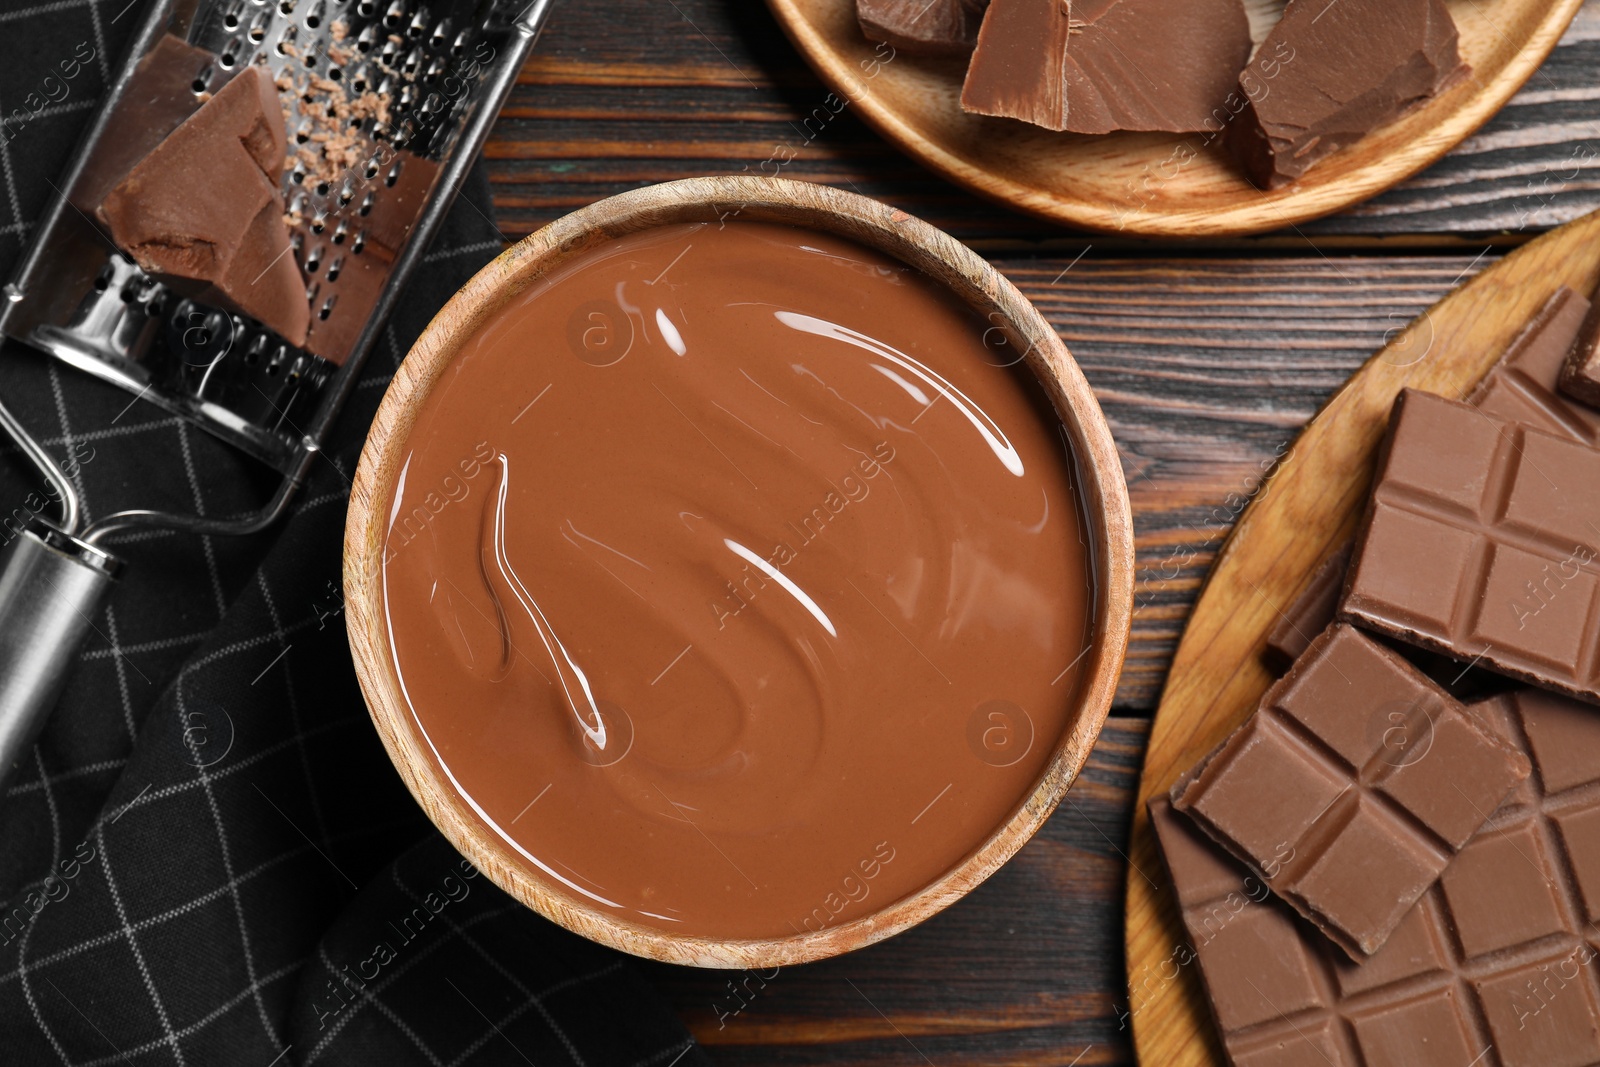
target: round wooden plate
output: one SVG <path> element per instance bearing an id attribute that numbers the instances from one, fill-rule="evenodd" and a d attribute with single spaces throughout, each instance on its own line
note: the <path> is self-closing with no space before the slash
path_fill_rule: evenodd
<path id="1" fill-rule="evenodd" d="M 767 0 L 780 24 L 837 98 L 818 102 L 816 120 L 823 125 L 846 104 L 891 142 L 933 170 L 983 196 L 1060 223 L 1097 230 L 1160 237 L 1234 236 L 1280 228 L 1341 210 L 1389 188 L 1437 160 L 1493 115 L 1537 69 L 1581 6 L 1582 0 L 1445 0 L 1459 28 L 1462 53 L 1472 67 L 1471 77 L 1394 123 L 1320 162 L 1303 180 L 1268 194 L 1252 187 L 1218 145 L 1205 146 L 1205 135 L 1133 134 L 1094 136 L 1056 133 L 1016 121 L 965 114 L 958 105 L 966 60 L 921 58 L 874 47 L 856 25 L 854 0 Z"/>
<path id="2" fill-rule="evenodd" d="M 1184 936 L 1144 804 L 1151 796 L 1169 789 L 1177 777 L 1244 721 L 1273 679 L 1260 662 L 1266 636 L 1278 613 L 1304 588 L 1318 562 L 1354 531 L 1366 499 L 1377 451 L 1394 397 L 1407 386 L 1459 398 L 1471 389 L 1548 298 L 1563 284 L 1587 294 L 1600 278 L 1600 212 L 1553 231 L 1511 254 L 1424 312 L 1361 369 L 1312 421 L 1257 493 L 1220 552 L 1178 647 L 1150 737 L 1133 820 L 1125 931 L 1132 1021 L 1140 1063 L 1169 1067 L 1225 1064 L 1196 968 L 1166 966 Z"/>

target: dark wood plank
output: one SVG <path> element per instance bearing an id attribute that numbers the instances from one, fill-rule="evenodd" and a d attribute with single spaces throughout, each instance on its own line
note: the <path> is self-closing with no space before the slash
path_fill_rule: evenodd
<path id="1" fill-rule="evenodd" d="M 649 965 L 646 973 L 669 998 L 716 1063 L 730 1065 L 950 1065 L 1125 1064 L 1131 1061 L 1122 960 L 1122 895 L 1129 814 L 1148 727 L 1144 719 L 1112 717 L 1074 789 L 1035 839 L 987 883 L 937 917 L 899 937 L 842 958 L 758 974 Z"/>
<path id="2" fill-rule="evenodd" d="M 1036 304 L 1065 339 L 1101 401 L 1122 454 L 1134 508 L 1139 570 L 1133 639 L 1115 706 L 1124 714 L 1153 710 L 1175 642 L 1215 551 L 1272 463 L 1327 398 L 1395 331 L 1495 256 L 1205 259 L 1100 259 L 1093 248 L 1080 259 L 997 259 L 997 264 Z"/>
<path id="3" fill-rule="evenodd" d="M 489 154 L 502 227 L 514 238 L 595 199 L 650 182 L 714 173 L 775 173 L 852 188 L 914 212 L 985 250 L 1036 247 L 1042 241 L 1071 239 L 1067 231 L 983 202 L 924 170 L 872 133 L 847 110 L 829 121 L 801 125 L 829 95 L 757 0 L 676 0 L 661 5 L 612 0 L 561 3 L 498 124 Z M 1600 0 L 1590 0 L 1552 57 L 1504 111 L 1450 156 L 1403 186 L 1336 218 L 1240 246 L 1276 245 L 1303 252 L 1309 242 L 1370 244 L 1380 238 L 1458 244 L 1491 231 L 1510 244 L 1600 206 L 1600 123 L 1593 117 L 1600 94 Z"/>

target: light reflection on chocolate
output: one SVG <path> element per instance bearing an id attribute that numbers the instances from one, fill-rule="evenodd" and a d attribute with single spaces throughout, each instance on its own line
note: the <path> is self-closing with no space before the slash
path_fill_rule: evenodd
<path id="1" fill-rule="evenodd" d="M 391 510 L 382 582 L 395 663 L 418 728 L 455 788 L 492 831 L 567 892 L 645 926 L 713 938 L 786 937 L 864 916 L 933 882 L 999 828 L 1034 786 L 1074 709 L 1094 596 L 1071 460 L 1048 402 L 1011 349 L 985 345 L 986 323 L 921 274 L 842 239 L 762 222 L 666 226 L 606 243 L 515 297 L 468 342 L 419 409 Z"/>

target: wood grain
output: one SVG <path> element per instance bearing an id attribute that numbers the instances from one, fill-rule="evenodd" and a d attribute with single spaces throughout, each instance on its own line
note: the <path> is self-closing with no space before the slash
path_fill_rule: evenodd
<path id="1" fill-rule="evenodd" d="M 1138 564 L 1133 635 L 1115 706 L 1124 714 L 1152 710 L 1188 610 L 1222 540 L 1267 469 L 1333 392 L 1391 335 L 1451 288 L 1496 257 L 1385 258 L 1179 259 L 1097 258 L 1093 250 L 1081 259 L 996 259 L 996 265 L 1029 297 L 1066 341 L 1100 400 L 1121 453 L 1134 510 Z"/>
<path id="2" fill-rule="evenodd" d="M 1306 429 L 1240 518 L 1212 569 L 1203 595 L 1189 618 L 1152 730 L 1133 819 L 1132 864 L 1149 872 L 1161 866 L 1143 802 L 1162 791 L 1243 721 L 1272 680 L 1259 657 L 1269 629 L 1328 552 L 1355 530 L 1370 483 L 1372 466 L 1394 397 L 1406 386 L 1459 398 L 1469 390 L 1545 302 L 1562 284 L 1589 293 L 1600 278 L 1600 213 L 1557 229 L 1509 256 L 1425 312 L 1361 369 Z M 1187 1067 L 1220 1063 L 1202 993 L 1192 973 L 1170 982 L 1133 983 L 1135 1030 L 1141 1061 Z M 1170 894 L 1158 880 L 1129 879 L 1127 909 L 1128 969 L 1133 976 L 1157 972 L 1184 938 Z"/>
<path id="3" fill-rule="evenodd" d="M 946 235 L 887 205 L 824 186 L 783 180 L 726 177 L 685 180 L 618 195 L 567 216 L 518 243 L 484 268 L 448 302 L 419 337 L 383 398 L 363 449 L 351 490 L 345 536 L 344 579 L 347 625 L 357 676 L 377 732 L 408 789 L 444 836 L 506 893 L 566 928 L 604 945 L 647 958 L 706 967 L 763 969 L 830 957 L 891 937 L 951 905 L 998 870 L 1046 821 L 1079 773 L 1109 711 L 1127 644 L 1132 606 L 1133 538 L 1130 508 L 1116 447 L 1088 385 L 1055 331 L 991 265 Z M 671 934 L 557 889 L 509 838 L 482 818 L 450 784 L 436 753 L 418 730 L 394 663 L 383 601 L 382 559 L 393 497 L 408 460 L 410 429 L 425 399 L 459 354 L 515 295 L 616 237 L 676 223 L 720 224 L 731 216 L 822 230 L 879 250 L 924 273 L 1007 334 L 1059 416 L 1077 464 L 1075 480 L 1097 573 L 1090 648 L 1085 649 L 1076 706 L 1035 785 L 1010 815 L 958 865 L 921 889 L 862 918 L 783 938 L 737 940 Z"/>
<path id="4" fill-rule="evenodd" d="M 1035 248 L 1071 239 L 1067 230 L 987 203 L 927 171 L 872 132 L 850 108 L 822 123 L 812 118 L 829 93 L 783 36 L 765 5 L 729 0 L 675 0 L 670 4 L 639 4 L 621 0 L 587 0 L 558 7 L 498 125 L 489 152 L 500 222 L 508 236 L 520 236 L 578 206 L 649 181 L 718 173 L 777 173 L 846 187 L 894 203 L 986 251 Z M 1513 244 L 1600 206 L 1600 124 L 1594 119 L 1600 95 L 1600 0 L 1589 0 L 1545 64 L 1501 113 L 1428 170 L 1349 212 L 1235 246 L 1247 251 L 1268 244 L 1300 252 L 1347 242 L 1370 248 L 1377 238 L 1466 245 L 1486 233 Z"/>

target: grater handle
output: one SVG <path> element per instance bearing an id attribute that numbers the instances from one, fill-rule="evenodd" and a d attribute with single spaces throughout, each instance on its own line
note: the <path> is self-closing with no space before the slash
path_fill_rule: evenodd
<path id="1" fill-rule="evenodd" d="M 0 788 L 30 752 L 74 664 L 95 617 L 120 568 L 120 560 L 103 549 L 65 533 L 36 517 L 15 535 L 0 575 Z"/>

